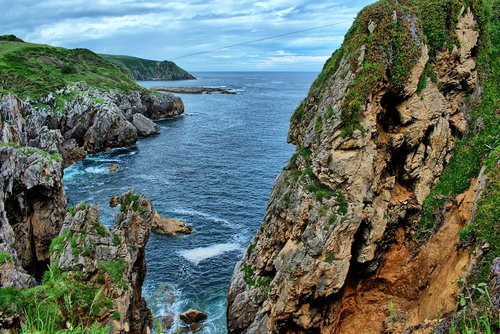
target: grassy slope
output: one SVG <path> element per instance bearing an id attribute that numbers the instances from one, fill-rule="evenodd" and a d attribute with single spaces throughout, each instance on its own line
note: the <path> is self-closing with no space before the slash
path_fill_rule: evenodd
<path id="1" fill-rule="evenodd" d="M 163 61 L 159 62 L 154 60 L 150 60 L 129 56 L 100 54 L 101 57 L 110 62 L 118 66 L 128 73 L 136 79 L 139 79 L 135 73 L 139 73 L 143 78 L 159 80 L 157 79 L 169 80 L 194 79 L 193 76 L 173 62 L 169 61 Z"/>
<path id="2" fill-rule="evenodd" d="M 34 99 L 72 83 L 80 81 L 85 82 L 90 86 L 107 90 L 114 89 L 127 90 L 140 88 L 132 79 L 116 66 L 106 61 L 94 53 L 86 49 L 68 49 L 38 44 L 0 40 L 0 93 L 16 93 L 23 98 L 28 97 Z"/>

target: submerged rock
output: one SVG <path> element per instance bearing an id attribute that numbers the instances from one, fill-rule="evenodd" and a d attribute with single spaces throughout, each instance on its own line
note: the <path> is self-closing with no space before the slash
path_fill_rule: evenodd
<path id="1" fill-rule="evenodd" d="M 170 218 L 161 217 L 156 211 L 153 218 L 153 226 L 152 224 L 153 231 L 162 234 L 167 235 L 188 234 L 192 233 L 192 227 L 186 224 L 179 220 Z"/>
<path id="2" fill-rule="evenodd" d="M 208 318 L 208 316 L 206 313 L 193 309 L 189 309 L 179 315 L 180 319 L 187 324 L 199 323 L 200 322 Z"/>

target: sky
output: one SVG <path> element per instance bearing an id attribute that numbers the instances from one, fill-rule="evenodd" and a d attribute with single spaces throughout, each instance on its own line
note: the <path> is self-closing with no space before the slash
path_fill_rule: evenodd
<path id="1" fill-rule="evenodd" d="M 341 43 L 355 16 L 362 8 L 374 1 L 360 0 L 274 0 L 266 1 L 252 0 L 185 0 L 173 1 L 151 0 L 0 0 L 0 34 L 14 34 L 26 41 L 70 48 L 87 48 L 98 53 L 121 54 L 156 60 L 174 60 L 178 65 L 191 72 L 210 71 L 320 71 L 325 61 Z M 231 45 L 331 24 L 335 25 L 263 41 L 183 58 L 178 57 Z"/>

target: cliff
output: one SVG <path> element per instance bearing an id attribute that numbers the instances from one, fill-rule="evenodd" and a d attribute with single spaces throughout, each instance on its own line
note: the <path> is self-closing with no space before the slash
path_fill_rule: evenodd
<path id="1" fill-rule="evenodd" d="M 139 58 L 130 56 L 117 55 L 99 54 L 102 58 L 114 64 L 119 67 L 133 78 L 136 80 L 163 80 L 167 81 L 172 80 L 189 80 L 196 79 L 195 77 L 171 61 L 158 61 Z"/>
<path id="2" fill-rule="evenodd" d="M 22 42 L 14 36 L 0 37 L 0 332 L 26 330 L 30 332 L 54 333 L 58 332 L 85 333 L 147 333 L 151 324 L 150 311 L 141 295 L 142 285 L 146 274 L 145 249 L 151 228 L 153 214 L 151 202 L 129 192 L 114 201 L 122 206 L 111 232 L 101 225 L 96 207 L 82 204 L 75 208 L 67 208 L 63 182 L 63 168 L 91 153 L 107 150 L 111 148 L 134 145 L 138 136 L 146 136 L 159 132 L 159 127 L 151 120 L 180 115 L 184 109 L 182 101 L 173 95 L 143 89 L 119 69 L 88 50 L 72 50 Z"/>
<path id="3" fill-rule="evenodd" d="M 488 307 L 488 296 L 498 294 L 498 286 L 488 279 L 493 259 L 499 256 L 497 215 L 498 211 L 498 141 L 494 139 L 500 129 L 498 118 L 498 61 L 497 57 L 498 22 L 493 19 L 499 10 L 488 1 L 429 1 L 380 1 L 360 11 L 341 48 L 332 55 L 291 119 L 289 139 L 298 149 L 275 182 L 262 225 L 235 269 L 228 293 L 228 331 L 234 333 L 429 333 L 438 328 L 441 332 L 471 328 L 484 329 L 477 314 L 492 328 L 498 325 L 498 307 Z"/>
<path id="4" fill-rule="evenodd" d="M 160 130 L 151 120 L 175 116 L 183 113 L 184 107 L 181 99 L 171 94 L 148 90 L 139 86 L 129 77 L 115 66 L 88 50 L 80 49 L 72 50 L 16 41 L 11 37 L 6 41 L 0 41 L 0 106 L 5 124 L 10 124 L 9 115 L 14 114 L 19 115 L 17 124 L 19 133 L 24 133 L 26 140 L 21 144 L 37 147 L 52 153 L 58 152 L 62 154 L 64 167 L 82 158 L 87 154 L 102 151 L 110 148 L 134 145 L 138 136 L 144 136 L 156 133 Z M 2 141 L 8 141 L 3 136 Z"/>

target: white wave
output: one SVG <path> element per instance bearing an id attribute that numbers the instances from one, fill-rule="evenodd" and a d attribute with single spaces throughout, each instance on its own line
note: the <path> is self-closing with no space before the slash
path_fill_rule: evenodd
<path id="1" fill-rule="evenodd" d="M 211 246 L 179 251 L 178 254 L 186 259 L 196 265 L 200 263 L 200 262 L 209 258 L 215 257 L 227 252 L 229 252 L 242 249 L 239 244 L 233 243 L 227 243 L 223 244 L 216 244 Z"/>
<path id="2" fill-rule="evenodd" d="M 76 177 L 80 176 L 81 175 L 85 173 L 79 168 L 72 166 L 67 168 L 64 171 L 64 181 L 69 181 Z"/>
<path id="3" fill-rule="evenodd" d="M 106 162 L 119 163 L 122 161 L 119 159 L 101 158 L 99 157 L 89 157 L 85 159 L 88 160 L 96 162 Z"/>
<path id="4" fill-rule="evenodd" d="M 97 166 L 95 167 L 88 167 L 83 170 L 87 173 L 96 174 L 104 174 L 109 173 L 109 171 L 107 167 L 103 166 Z"/>
<path id="5" fill-rule="evenodd" d="M 172 211 L 172 213 L 177 214 L 183 215 L 198 216 L 214 222 L 220 222 L 229 226 L 232 226 L 228 220 L 218 217 L 211 215 L 210 214 L 198 211 L 189 209 L 177 209 Z"/>

